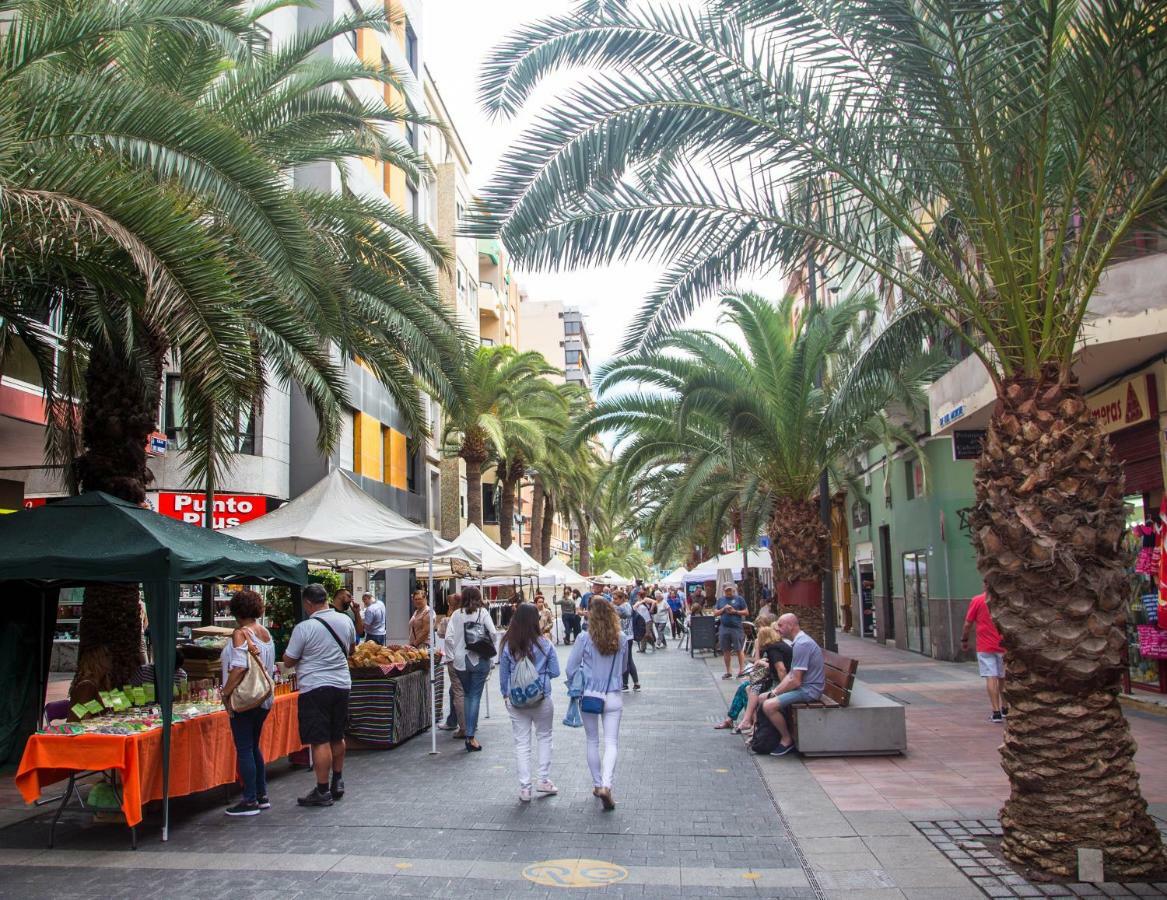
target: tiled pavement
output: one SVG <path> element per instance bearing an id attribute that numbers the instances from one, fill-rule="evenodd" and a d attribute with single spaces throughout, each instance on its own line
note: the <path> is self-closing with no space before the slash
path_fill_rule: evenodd
<path id="1" fill-rule="evenodd" d="M 300 810 L 292 798 L 308 788 L 308 776 L 278 764 L 272 781 L 273 811 L 251 820 L 231 821 L 221 814 L 225 792 L 178 800 L 173 804 L 171 841 L 163 846 L 148 826 L 138 853 L 127 850 L 124 829 L 83 824 L 74 816 L 61 826 L 57 851 L 45 851 L 48 815 L 0 830 L 0 897 L 127 897 L 163 887 L 167 896 L 323 896 L 347 894 L 431 897 L 544 896 L 564 892 L 550 885 L 570 875 L 540 861 L 578 861 L 571 868 L 596 875 L 594 861 L 619 867 L 615 884 L 575 889 L 576 895 L 836 898 L 850 900 L 925 898 L 952 900 L 986 896 L 921 830 L 937 820 L 994 818 L 1008 790 L 996 760 L 1001 728 L 985 721 L 985 698 L 974 666 L 943 663 L 843 636 L 841 650 L 860 659 L 859 678 L 907 703 L 909 753 L 901 758 L 836 760 L 752 757 L 738 738 L 711 730 L 735 684 L 719 680 L 720 663 L 696 661 L 675 650 L 637 656 L 645 690 L 627 697 L 617 784 L 618 811 L 604 815 L 591 796 L 580 731 L 557 726 L 555 776 L 561 795 L 522 806 L 516 801 L 508 723 L 496 691 L 479 733 L 487 751 L 469 756 L 443 734 L 438 757 L 428 757 L 428 734 L 392 752 L 353 754 L 345 770 L 350 794 L 329 810 Z M 1128 711 L 1137 738 L 1144 790 L 1156 813 L 1167 811 L 1167 718 Z M 0 789 L 0 816 L 16 814 L 8 785 Z M 557 688 L 557 722 L 563 710 L 562 685 Z"/>
<path id="2" fill-rule="evenodd" d="M 562 891 L 545 883 L 560 876 L 554 868 L 529 872 L 544 882 L 525 879 L 523 870 L 544 860 L 595 860 L 627 870 L 618 883 L 582 891 L 613 896 L 816 897 L 796 850 L 745 749 L 708 727 L 723 707 L 705 666 L 674 650 L 638 657 L 645 690 L 627 697 L 616 786 L 617 811 L 605 814 L 593 797 L 585 763 L 582 731 L 559 726 L 564 706 L 562 681 L 556 686 L 557 718 L 554 776 L 561 794 L 525 805 L 518 804 L 508 721 L 492 678 L 491 719 L 483 719 L 479 733 L 486 750 L 471 755 L 442 733 L 439 756 L 430 758 L 428 734 L 393 751 L 352 754 L 346 766 L 347 796 L 330 809 L 301 810 L 293 799 L 311 786 L 309 776 L 277 763 L 270 788 L 274 809 L 254 818 L 233 821 L 222 814 L 225 790 L 173 802 L 170 842 L 162 845 L 156 825 L 145 827 L 138 852 L 130 852 L 124 828 L 86 824 L 79 815 L 67 815 L 58 830 L 57 850 L 47 852 L 48 813 L 0 830 L 0 897 L 128 897 L 163 888 L 167 896 L 200 897 L 324 896 L 354 892 L 366 896 L 470 897 L 541 896 Z"/>

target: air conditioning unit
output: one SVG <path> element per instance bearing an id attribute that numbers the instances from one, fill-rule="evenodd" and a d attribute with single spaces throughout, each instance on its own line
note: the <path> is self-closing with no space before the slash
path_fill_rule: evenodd
<path id="1" fill-rule="evenodd" d="M 863 477 L 863 485 L 866 490 L 870 490 L 872 486 L 872 480 L 870 472 L 866 472 Z"/>

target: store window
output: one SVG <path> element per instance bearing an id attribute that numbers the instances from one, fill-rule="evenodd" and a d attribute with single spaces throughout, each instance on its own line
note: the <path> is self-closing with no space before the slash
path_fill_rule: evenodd
<path id="1" fill-rule="evenodd" d="M 906 624 L 907 649 L 930 655 L 931 651 L 928 605 L 927 553 L 924 549 L 903 553 L 904 593 Z"/>
<path id="2" fill-rule="evenodd" d="M 924 495 L 925 491 L 923 467 L 919 459 L 913 457 L 904 461 L 906 490 L 906 499 L 910 501 Z"/>
<path id="3" fill-rule="evenodd" d="M 498 511 L 495 499 L 495 484 L 484 484 L 481 486 L 482 492 L 482 515 L 484 524 L 499 524 Z"/>

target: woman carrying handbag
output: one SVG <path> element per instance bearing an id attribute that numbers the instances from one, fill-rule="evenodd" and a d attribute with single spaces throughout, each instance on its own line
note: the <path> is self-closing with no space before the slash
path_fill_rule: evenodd
<path id="1" fill-rule="evenodd" d="M 245 785 L 241 801 L 225 810 L 227 815 L 235 817 L 256 815 L 271 806 L 267 793 L 265 763 L 260 747 L 260 736 L 272 704 L 274 682 L 271 677 L 275 670 L 275 647 L 270 633 L 257 620 L 263 615 L 263 600 L 256 591 L 242 589 L 231 596 L 230 609 L 237 623 L 231 642 L 225 647 L 221 657 L 222 673 L 222 700 L 227 709 L 238 760 L 238 769 Z"/>
<path id="2" fill-rule="evenodd" d="M 468 752 L 479 751 L 483 748 L 475 737 L 482 694 L 492 666 L 492 661 L 497 652 L 498 635 L 490 615 L 484 607 L 480 589 L 468 586 L 461 592 L 463 604 L 451 617 L 447 625 L 447 634 L 452 634 L 451 645 L 454 667 L 463 687 L 465 720 L 462 724 L 465 736 L 465 747 Z"/>
<path id="3" fill-rule="evenodd" d="M 611 604 L 593 596 L 589 610 L 589 630 L 583 633 L 573 647 L 566 669 L 567 681 L 571 683 L 579 671 L 583 670 L 585 687 L 580 706 L 586 736 L 587 760 L 594 787 L 593 794 L 600 799 L 605 810 L 613 810 L 616 804 L 612 794 L 613 779 L 618 752 L 618 742 L 622 711 L 622 683 L 625 663 L 632 644 L 623 638 L 619 617 Z M 601 722 L 603 727 L 604 749 L 602 759 L 599 745 Z"/>

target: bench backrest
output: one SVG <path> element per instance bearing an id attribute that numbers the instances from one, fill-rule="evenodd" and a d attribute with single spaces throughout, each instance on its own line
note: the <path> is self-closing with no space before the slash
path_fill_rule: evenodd
<path id="1" fill-rule="evenodd" d="M 858 661 L 831 651 L 824 651 L 824 671 L 826 683 L 824 694 L 844 708 L 848 706 L 858 666 Z"/>

